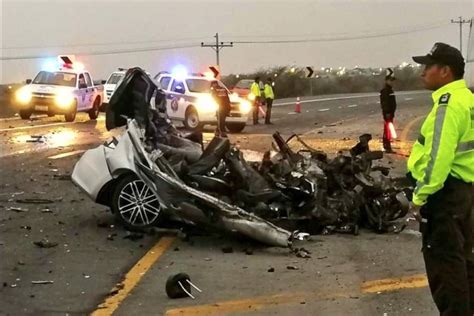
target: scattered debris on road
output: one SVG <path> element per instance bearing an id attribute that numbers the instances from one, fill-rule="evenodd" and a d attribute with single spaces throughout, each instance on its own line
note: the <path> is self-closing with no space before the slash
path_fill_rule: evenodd
<path id="1" fill-rule="evenodd" d="M 202 293 L 202 290 L 192 283 L 189 276 L 185 273 L 178 273 L 180 274 L 173 275 L 169 277 L 166 283 L 166 292 L 169 298 L 174 299 L 178 298 L 189 297 L 194 300 L 196 298 L 192 294 L 191 287 L 200 293 Z"/>
<path id="2" fill-rule="evenodd" d="M 46 142 L 46 138 L 42 135 L 31 135 L 29 140 L 28 138 L 26 141 L 26 142 L 31 143 L 42 143 Z"/>
<path id="3" fill-rule="evenodd" d="M 132 241 L 136 241 L 142 239 L 143 239 L 144 235 L 139 233 L 135 233 L 129 232 L 127 230 L 127 234 L 122 238 L 124 239 L 128 239 Z"/>
<path id="4" fill-rule="evenodd" d="M 31 281 L 32 284 L 39 285 L 52 284 L 55 282 L 51 280 L 40 280 L 38 281 Z"/>
<path id="5" fill-rule="evenodd" d="M 71 175 L 67 174 L 55 174 L 54 173 L 53 178 L 57 180 L 67 181 L 71 180 Z"/>
<path id="6" fill-rule="evenodd" d="M 8 208 L 7 209 L 7 210 L 17 212 L 28 212 L 28 209 L 17 207 L 10 207 Z"/>
<path id="7" fill-rule="evenodd" d="M 56 242 L 52 242 L 47 239 L 41 239 L 43 240 L 33 242 L 34 244 L 35 245 L 41 248 L 52 248 L 58 246 L 58 243 Z"/>
<path id="8" fill-rule="evenodd" d="M 222 252 L 225 253 L 233 253 L 234 251 L 232 247 L 228 246 L 229 247 L 225 247 L 221 248 Z"/>
<path id="9" fill-rule="evenodd" d="M 49 204 L 54 203 L 54 201 L 49 199 L 33 198 L 28 198 L 24 199 L 17 199 L 16 201 L 17 203 L 26 204 Z"/>

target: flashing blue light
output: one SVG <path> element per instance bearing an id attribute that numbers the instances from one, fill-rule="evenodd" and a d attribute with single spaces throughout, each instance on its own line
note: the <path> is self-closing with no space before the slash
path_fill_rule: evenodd
<path id="1" fill-rule="evenodd" d="M 57 61 L 52 59 L 49 59 L 44 62 L 43 63 L 41 69 L 44 71 L 53 72 L 58 70 L 59 66 Z"/>
<path id="2" fill-rule="evenodd" d="M 179 80 L 183 80 L 187 75 L 187 68 L 182 65 L 177 65 L 173 68 L 172 73 L 173 77 L 174 77 Z"/>

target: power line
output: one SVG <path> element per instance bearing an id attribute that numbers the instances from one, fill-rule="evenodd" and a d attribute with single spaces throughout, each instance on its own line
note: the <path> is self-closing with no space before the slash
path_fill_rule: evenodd
<path id="1" fill-rule="evenodd" d="M 207 36 L 202 36 L 200 37 L 193 37 L 177 39 L 171 39 L 157 40 L 147 41 L 143 40 L 139 41 L 116 42 L 90 43 L 86 43 L 67 45 L 45 46 L 16 46 L 2 47 L 3 50 L 10 49 L 45 49 L 58 48 L 81 47 L 103 46 L 114 45 L 123 45 L 138 44 L 142 44 L 146 43 L 148 44 L 168 42 L 173 42 L 187 41 L 200 40 L 210 38 Z"/>
<path id="2" fill-rule="evenodd" d="M 219 67 L 220 62 L 219 57 L 220 50 L 225 47 L 233 47 L 233 43 L 231 42 L 219 42 L 219 35 L 217 32 L 214 37 L 216 38 L 216 40 L 215 44 L 206 44 L 202 42 L 201 45 L 201 47 L 211 47 L 216 53 L 216 65 Z"/>
<path id="3" fill-rule="evenodd" d="M 274 35 L 252 35 L 250 36 L 246 35 L 224 34 L 220 35 L 230 38 L 241 38 L 245 39 L 262 38 L 303 38 L 312 37 L 318 34 L 308 34 Z M 428 29 L 435 28 L 447 25 L 447 22 L 444 20 L 440 20 L 434 23 L 419 25 L 415 25 L 405 32 L 410 32 L 415 31 L 420 29 L 423 30 Z M 344 33 L 327 33 L 323 36 L 330 37 L 336 37 L 351 36 L 351 33 L 346 32 Z M 393 28 L 391 29 L 387 29 L 383 30 L 382 34 L 393 32 L 400 32 L 400 28 Z M 359 34 L 366 34 L 370 32 L 369 30 L 364 30 Z M 380 33 L 379 31 L 374 34 Z"/>
<path id="4" fill-rule="evenodd" d="M 322 42 L 345 41 L 351 40 L 366 39 L 393 36 L 408 34 L 418 32 L 430 30 L 442 27 L 446 25 L 446 23 L 442 24 L 444 25 L 440 25 L 425 27 L 403 31 L 391 32 L 380 33 L 368 34 L 352 36 L 338 36 L 330 38 L 326 37 L 306 39 L 284 40 L 272 40 L 250 41 L 233 41 L 233 43 L 244 44 L 274 44 L 297 43 Z"/>
<path id="5" fill-rule="evenodd" d="M 178 49 L 190 48 L 195 47 L 200 47 L 199 43 L 194 43 L 190 44 L 186 44 L 164 47 L 155 47 L 137 48 L 118 50 L 101 51 L 89 52 L 85 52 L 78 53 L 76 54 L 86 56 L 93 55 L 101 55 L 120 54 L 133 53 L 137 52 L 160 51 Z M 39 54 L 41 55 L 18 56 L 1 56 L 0 60 L 19 60 L 32 59 L 49 58 L 57 55 L 53 54 Z"/>
<path id="6" fill-rule="evenodd" d="M 352 36 L 346 36 L 319 38 L 284 40 L 245 41 L 219 42 L 218 32 L 216 35 L 216 44 L 192 43 L 186 43 L 169 46 L 161 46 L 121 49 L 86 52 L 76 52 L 80 55 L 101 55 L 122 54 L 138 52 L 157 51 L 201 47 L 212 47 L 216 52 L 216 60 L 219 65 L 219 51 L 224 47 L 233 47 L 233 43 L 244 44 L 279 44 L 298 43 L 321 42 L 327 42 L 353 40 L 374 38 L 400 35 L 423 31 L 434 29 L 444 26 L 446 23 L 442 25 L 424 27 L 403 31 L 368 34 Z M 52 57 L 55 54 L 37 54 L 21 56 L 1 56 L 0 60 L 14 60 L 35 59 Z"/>

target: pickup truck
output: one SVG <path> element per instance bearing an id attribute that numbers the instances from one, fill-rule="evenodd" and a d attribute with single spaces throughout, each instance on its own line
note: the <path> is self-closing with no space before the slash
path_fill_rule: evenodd
<path id="1" fill-rule="evenodd" d="M 16 91 L 16 104 L 19 109 L 19 114 L 22 119 L 29 119 L 33 113 L 45 113 L 49 116 L 60 115 L 64 115 L 66 121 L 71 122 L 75 120 L 76 112 L 87 112 L 92 121 L 98 117 L 100 108 L 103 100 L 103 86 L 95 86 L 89 72 L 82 69 L 76 69 L 71 65 L 66 65 L 57 71 L 40 71 L 33 80 L 28 79 L 25 86 Z"/>

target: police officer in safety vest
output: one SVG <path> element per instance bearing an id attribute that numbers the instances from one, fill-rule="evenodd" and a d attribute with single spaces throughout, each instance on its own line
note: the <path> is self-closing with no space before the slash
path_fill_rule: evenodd
<path id="1" fill-rule="evenodd" d="M 436 43 L 430 53 L 424 56 L 413 57 L 414 61 L 425 66 L 422 75 L 425 87 L 432 91 L 433 107 L 422 125 L 418 139 L 415 143 L 408 161 L 409 176 L 417 182 L 412 200 L 412 205 L 415 217 L 420 221 L 420 229 L 422 233 L 422 249 L 431 293 L 441 315 L 474 315 L 474 263 L 472 253 L 472 234 L 471 213 L 473 205 L 474 159 L 474 97 L 463 79 L 465 63 L 461 53 L 455 48 L 443 43 Z"/>
<path id="2" fill-rule="evenodd" d="M 266 82 L 264 86 L 264 93 L 266 106 L 265 123 L 266 124 L 272 125 L 271 118 L 272 106 L 274 98 L 273 84 L 273 80 L 269 77 Z"/>
<path id="3" fill-rule="evenodd" d="M 250 92 L 253 96 L 253 123 L 254 125 L 258 124 L 258 116 L 259 108 L 261 100 L 260 79 L 260 77 L 256 77 L 250 88 Z"/>

